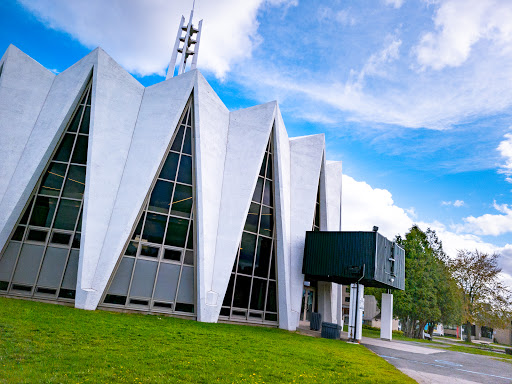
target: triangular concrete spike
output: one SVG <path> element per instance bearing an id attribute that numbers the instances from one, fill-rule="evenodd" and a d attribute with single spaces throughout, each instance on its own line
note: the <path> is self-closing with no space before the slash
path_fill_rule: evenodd
<path id="1" fill-rule="evenodd" d="M 276 241 L 277 279 L 279 295 L 278 312 L 279 310 L 279 327 L 290 330 L 294 329 L 291 320 L 291 293 L 290 289 L 291 277 L 291 255 L 290 251 L 291 231 L 290 219 L 291 215 L 291 166 L 290 143 L 279 107 L 277 106 L 275 122 L 274 136 L 276 152 L 274 162 L 276 166 L 274 170 L 275 196 L 275 203 Z"/>
<path id="2" fill-rule="evenodd" d="M 91 286 L 94 273 L 104 242 L 124 168 L 144 91 L 144 87 L 104 51 L 98 47 L 93 73 L 91 118 L 85 192 L 82 223 L 82 242 L 79 265 L 80 271 L 78 281 L 86 288 Z"/>
<path id="3" fill-rule="evenodd" d="M 53 73 L 49 71 L 12 44 L 7 49 L 0 62 L 1 73 L 0 78 L 0 183 L 0 201 L 1 201 L 14 172 L 50 88 L 55 77 Z"/>
<path id="4" fill-rule="evenodd" d="M 196 172 L 195 187 L 196 192 L 195 211 L 197 219 L 195 223 L 197 244 L 196 249 L 197 271 L 197 317 L 199 321 L 212 321 L 209 309 L 210 301 L 208 293 L 211 289 L 215 256 L 222 192 L 224 169 L 226 158 L 226 144 L 228 140 L 228 133 L 230 114 L 228 110 L 200 72 L 198 70 L 194 90 L 195 165 Z"/>
<path id="5" fill-rule="evenodd" d="M 274 121 L 277 102 L 271 102 L 257 106 L 232 112 L 230 114 L 227 148 L 224 170 L 220 211 L 216 245 L 215 259 L 212 271 L 211 284 L 209 288 L 209 311 L 210 321 L 215 321 L 218 317 L 239 244 L 252 197 Z"/>
<path id="6" fill-rule="evenodd" d="M 97 51 L 93 51 L 78 62 L 55 77 L 24 148 L 0 204 L 0 230 L 0 244 L 4 244 L 21 213 L 31 193 L 48 162 L 68 123 L 84 91 L 92 72 L 93 67 L 97 60 Z"/>
<path id="7" fill-rule="evenodd" d="M 173 136 L 187 102 L 192 94 L 197 75 L 196 71 L 192 71 L 146 88 L 143 97 L 125 164 L 100 256 L 95 263 L 88 264 L 86 269 L 83 265 L 79 271 L 75 304 L 78 308 L 95 309 L 121 255 L 123 249 L 135 225 L 143 203 L 147 196 L 160 166 L 166 155 L 166 151 Z"/>
<path id="8" fill-rule="evenodd" d="M 291 213 L 290 217 L 291 229 L 291 255 L 290 259 L 291 295 L 291 318 L 292 328 L 299 326 L 299 318 L 301 309 L 302 293 L 304 277 L 302 273 L 302 261 L 304 252 L 305 236 L 306 231 L 312 230 L 318 190 L 320 185 L 320 176 L 325 148 L 325 138 L 323 134 L 319 134 L 290 139 L 291 165 L 291 189 L 293 193 L 291 197 Z"/>

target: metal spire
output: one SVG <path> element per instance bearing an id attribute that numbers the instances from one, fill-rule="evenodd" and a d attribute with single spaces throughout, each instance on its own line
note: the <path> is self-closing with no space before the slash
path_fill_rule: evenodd
<path id="1" fill-rule="evenodd" d="M 190 69 L 195 69 L 197 65 L 197 59 L 199 50 L 200 36 L 201 38 L 202 19 L 196 29 L 192 24 L 195 0 L 191 11 L 189 20 L 187 25 L 184 25 L 185 19 L 183 15 L 181 19 L 171 59 L 167 71 L 166 80 L 170 78 L 174 77 L 175 67 L 177 63 L 178 54 L 181 54 L 178 71 L 177 75 L 182 75 L 186 70 L 188 57 L 193 55 L 193 57 Z M 183 45 L 179 46 L 181 42 Z M 181 35 L 185 32 L 184 36 Z M 193 50 L 190 49 L 194 46 Z"/>

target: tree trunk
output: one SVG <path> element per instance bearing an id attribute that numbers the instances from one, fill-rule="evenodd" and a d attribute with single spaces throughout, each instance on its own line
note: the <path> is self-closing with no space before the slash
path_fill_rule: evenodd
<path id="1" fill-rule="evenodd" d="M 428 333 L 429 333 L 431 339 L 433 338 L 433 334 L 435 326 L 434 327 L 434 323 L 429 323 L 428 329 Z"/>
<path id="2" fill-rule="evenodd" d="M 469 343 L 473 342 L 472 341 L 471 338 L 471 324 L 468 320 L 466 323 L 466 337 L 465 341 Z"/>

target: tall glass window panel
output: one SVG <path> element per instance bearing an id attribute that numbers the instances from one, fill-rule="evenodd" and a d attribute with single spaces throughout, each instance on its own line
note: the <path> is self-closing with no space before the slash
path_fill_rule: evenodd
<path id="1" fill-rule="evenodd" d="M 275 235 L 273 171 L 272 141 L 269 140 L 263 159 L 247 217 L 230 279 L 221 310 L 220 317 L 228 320 L 276 324 L 278 320 L 277 305 L 275 248 L 276 244 Z"/>
<path id="2" fill-rule="evenodd" d="M 89 81 L 46 168 L 42 174 L 6 246 L 0 256 L 0 294 L 34 297 L 55 300 L 74 300 L 75 294 L 81 231 L 81 216 L 85 183 L 89 125 L 91 84 Z"/>
<path id="3" fill-rule="evenodd" d="M 314 217 L 312 229 L 314 231 L 320 231 L 320 182 L 319 180 L 317 191 L 317 196 L 316 200 Z"/>
<path id="4" fill-rule="evenodd" d="M 196 310 L 195 301 L 195 254 L 193 240 L 193 209 L 194 205 L 193 160 L 192 150 L 193 146 L 192 108 L 190 102 L 177 128 L 140 216 L 107 289 L 101 305 L 158 313 L 163 312 L 187 315 L 194 315 Z"/>

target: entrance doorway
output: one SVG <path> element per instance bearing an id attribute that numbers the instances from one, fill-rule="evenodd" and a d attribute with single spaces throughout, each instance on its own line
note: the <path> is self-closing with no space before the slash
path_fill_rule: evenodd
<path id="1" fill-rule="evenodd" d="M 315 306 L 315 288 L 309 286 L 305 286 L 303 290 L 302 304 L 301 307 L 300 322 L 311 322 L 311 314 L 314 310 Z"/>

